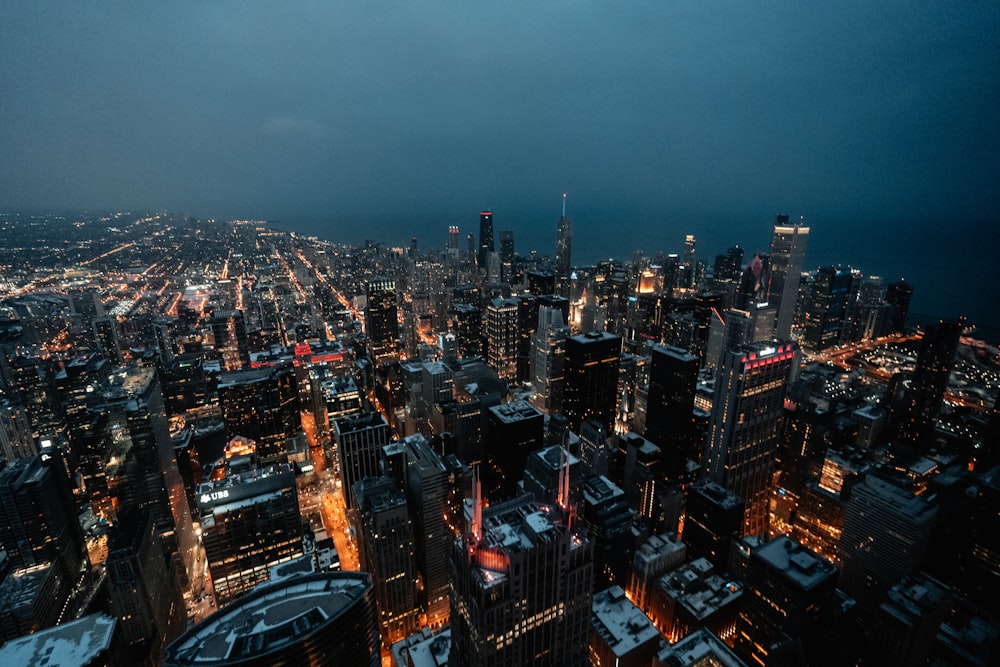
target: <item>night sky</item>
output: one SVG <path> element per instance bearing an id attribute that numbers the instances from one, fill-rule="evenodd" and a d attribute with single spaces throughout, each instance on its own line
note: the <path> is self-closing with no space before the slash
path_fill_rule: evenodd
<path id="1" fill-rule="evenodd" d="M 204 2 L 190 3 L 44 2 L 7 0 L 0 5 L 0 208 L 37 210 L 134 208 L 183 211 L 199 217 L 279 219 L 286 228 L 353 243 L 368 237 L 399 244 L 416 234 L 422 247 L 443 247 L 449 223 L 475 233 L 480 206 L 494 209 L 496 230 L 514 229 L 518 252 L 552 253 L 562 192 L 575 222 L 574 261 L 586 262 L 635 250 L 679 252 L 687 232 L 698 236 L 698 255 L 709 263 L 731 243 L 765 251 L 774 213 L 802 216 L 814 229 L 806 263 L 849 263 L 892 280 L 904 276 L 915 285 L 913 310 L 947 316 L 965 314 L 981 324 L 1000 328 L 1000 306 L 994 268 L 1000 223 L 1000 3 L 990 0 L 931 2 L 629 2 Z"/>

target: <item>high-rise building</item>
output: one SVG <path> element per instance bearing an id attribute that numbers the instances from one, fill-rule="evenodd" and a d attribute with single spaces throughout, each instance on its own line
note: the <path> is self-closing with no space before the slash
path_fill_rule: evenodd
<path id="1" fill-rule="evenodd" d="M 701 458 L 694 426 L 694 403 L 699 367 L 699 358 L 680 348 L 656 345 L 652 349 L 652 361 L 650 370 L 645 429 L 644 436 L 660 447 L 663 453 L 663 462 L 668 479 L 675 482 L 682 481 L 686 473 L 686 461 L 691 460 L 696 462 Z"/>
<path id="2" fill-rule="evenodd" d="M 481 271 L 486 269 L 490 254 L 495 251 L 495 243 L 494 236 L 493 219 L 491 211 L 485 210 L 480 213 L 480 222 L 479 245 L 477 260 Z"/>
<path id="3" fill-rule="evenodd" d="M 767 534 L 770 491 L 786 388 L 790 375 L 798 366 L 798 348 L 792 343 L 756 343 L 739 351 L 729 351 L 724 354 L 717 381 L 702 469 L 708 478 L 731 490 L 746 501 L 743 535 Z"/>
<path id="4" fill-rule="evenodd" d="M 500 278 L 501 282 L 508 283 L 513 282 L 515 268 L 514 263 L 515 259 L 514 238 L 514 233 L 510 230 L 505 230 L 500 232 L 499 246 L 500 244 L 499 257 L 501 267 Z"/>
<path id="5" fill-rule="evenodd" d="M 130 650 L 132 664 L 142 664 L 148 660 L 153 664 L 161 664 L 164 647 L 184 630 L 186 621 L 184 601 L 176 579 L 168 568 L 160 542 L 159 534 L 148 511 L 126 512 L 110 532 L 109 549 L 105 567 L 107 575 L 107 588 L 110 611 L 118 618 L 120 631 Z"/>
<path id="6" fill-rule="evenodd" d="M 288 463 L 260 469 L 242 457 L 230 460 L 230 470 L 223 479 L 200 484 L 198 499 L 203 542 L 213 587 L 218 603 L 222 606 L 270 577 L 270 567 L 303 555 L 302 531 L 294 473 Z"/>
<path id="7" fill-rule="evenodd" d="M 402 445 L 405 449 L 406 459 L 406 474 L 405 493 L 414 518 L 414 551 L 417 568 L 422 576 L 422 586 L 419 592 L 421 603 L 426 613 L 426 625 L 435 629 L 447 624 L 449 611 L 448 592 L 448 555 L 450 551 L 452 535 L 447 524 L 448 504 L 452 486 L 449 480 L 449 471 L 443 460 L 422 435 L 417 434 L 404 439 Z"/>
<path id="8" fill-rule="evenodd" d="M 418 599 L 413 527 L 410 519 L 406 499 L 391 477 L 370 477 L 354 483 L 353 490 L 361 520 L 362 537 L 359 541 L 359 552 L 362 568 L 372 574 L 380 621 L 380 633 L 386 646 L 406 638 L 420 627 L 420 610 Z"/>
<path id="9" fill-rule="evenodd" d="M 590 653 L 590 664 L 599 667 L 644 667 L 652 664 L 662 639 L 658 630 L 644 613 L 626 598 L 623 587 L 613 586 L 595 594 L 593 598 L 589 649 Z"/>
<path id="10" fill-rule="evenodd" d="M 456 335 L 459 355 L 464 358 L 476 356 L 480 356 L 482 352 L 482 318 L 480 308 L 476 305 L 465 303 L 454 303 L 449 311 L 452 330 Z"/>
<path id="11" fill-rule="evenodd" d="M 742 534 L 745 503 L 742 498 L 713 481 L 707 479 L 698 481 L 690 487 L 688 491 L 683 534 L 683 539 L 695 556 L 705 558 L 721 570 L 727 567 L 731 545 Z"/>
<path id="12" fill-rule="evenodd" d="M 85 544 L 68 486 L 55 459 L 44 460 L 40 457 L 30 457 L 17 460 L 0 470 L 0 549 L 6 552 L 11 569 L 30 568 L 51 562 L 69 586 L 76 582 L 87 559 Z"/>
<path id="13" fill-rule="evenodd" d="M 101 665 L 116 665 L 135 664 L 122 641 L 118 622 L 112 617 L 100 611 L 59 625 L 8 641 L 0 647 L 0 658 L 5 664 L 20 665 L 50 665 L 61 664 L 60 658 L 67 656 L 66 649 L 71 647 L 74 664 L 89 667 Z"/>
<path id="14" fill-rule="evenodd" d="M 886 297 L 886 302 L 893 306 L 893 310 L 889 326 L 890 333 L 901 333 L 904 331 L 913 289 L 911 284 L 907 283 L 902 278 L 900 281 L 892 283 L 888 286 Z"/>
<path id="15" fill-rule="evenodd" d="M 449 664 L 460 667 L 538 664 L 561 665 L 585 665 L 587 660 L 593 581 L 593 545 L 572 526 L 572 508 L 568 503 L 562 508 L 539 504 L 524 496 L 483 509 L 477 484 L 474 480 L 472 514 L 468 532 L 454 542 L 451 558 L 451 622 L 452 642 Z"/>
<path id="16" fill-rule="evenodd" d="M 904 384 L 901 390 L 901 395 L 894 403 L 890 420 L 893 426 L 894 444 L 913 451 L 930 439 L 938 422 L 940 412 L 951 372 L 954 367 L 954 358 L 965 321 L 960 318 L 956 320 L 942 320 L 935 324 L 928 326 L 922 338 L 915 369 L 908 387 Z"/>
<path id="17" fill-rule="evenodd" d="M 390 433 L 388 423 L 378 411 L 362 415 L 342 418 L 334 420 L 333 431 L 339 460 L 345 504 L 347 508 L 354 508 L 354 496 L 351 490 L 356 482 L 369 477 L 374 477 L 380 475 L 379 464 L 382 448 L 390 442 Z"/>
<path id="18" fill-rule="evenodd" d="M 558 308 L 539 307 L 538 325 L 531 337 L 532 358 L 531 362 L 532 382 L 535 393 L 532 399 L 533 404 L 541 410 L 549 414 L 562 411 L 564 380 L 565 356 L 565 342 L 570 332 L 569 327 L 565 325 L 562 313 Z"/>
<path id="19" fill-rule="evenodd" d="M 366 286 L 365 330 L 372 359 L 378 364 L 398 358 L 397 350 L 399 335 L 399 328 L 395 281 L 388 278 L 377 277 L 369 279 Z"/>
<path id="20" fill-rule="evenodd" d="M 113 316 L 104 315 L 93 319 L 92 326 L 95 342 L 99 351 L 109 360 L 115 364 L 120 364 L 122 360 L 121 342 L 118 327 L 117 319 Z"/>
<path id="21" fill-rule="evenodd" d="M 555 294 L 569 298 L 570 280 L 572 268 L 572 221 L 566 215 L 566 195 L 564 195 L 562 214 L 558 221 L 557 228 L 556 248 L 554 268 L 555 284 Z"/>
<path id="22" fill-rule="evenodd" d="M 814 350 L 821 351 L 839 343 L 842 328 L 847 312 L 848 299 L 855 273 L 848 270 L 841 270 L 833 266 L 819 268 L 813 286 L 812 295 L 806 307 L 806 322 L 804 344 Z"/>
<path id="23" fill-rule="evenodd" d="M 458 258 L 459 250 L 459 226 L 449 226 L 447 241 L 447 251 L 450 256 L 456 259 Z"/>
<path id="24" fill-rule="evenodd" d="M 208 667 L 336 664 L 376 667 L 380 664 L 378 614 L 370 575 L 362 572 L 328 572 L 293 577 L 262 586 L 241 597 L 238 601 L 190 628 L 167 648 L 163 664 L 168 667 Z"/>
<path id="25" fill-rule="evenodd" d="M 578 431 L 583 420 L 594 419 L 601 423 L 608 433 L 612 431 L 619 397 L 618 388 L 618 379 L 621 351 L 621 337 L 607 332 L 589 332 L 566 339 L 565 374 L 563 411 L 569 420 L 571 430 Z"/>
<path id="26" fill-rule="evenodd" d="M 486 337 L 487 360 L 501 378 L 508 380 L 515 380 L 517 376 L 517 356 L 519 340 L 518 329 L 518 301 L 513 298 L 500 299 L 496 298 L 487 306 L 486 319 Z"/>
<path id="27" fill-rule="evenodd" d="M 778 215 L 774 224 L 771 245 L 771 271 L 769 295 L 769 303 L 777 307 L 777 316 L 775 334 L 778 339 L 789 339 L 797 301 L 799 284 L 808 242 L 810 228 L 797 222 L 790 224 L 788 215 Z"/>
<path id="28" fill-rule="evenodd" d="M 516 364 L 517 371 L 515 380 L 520 383 L 530 382 L 532 378 L 531 371 L 532 355 L 531 357 L 532 337 L 538 327 L 540 306 L 536 296 L 526 292 L 513 297 L 518 303 L 517 325 Z"/>
<path id="29" fill-rule="evenodd" d="M 750 664 L 769 665 L 788 665 L 790 656 L 807 655 L 819 643 L 813 640 L 826 616 L 832 610 L 838 570 L 832 564 L 786 536 L 780 536 L 751 551 L 744 581 L 745 593 L 736 628 L 734 649 Z"/>
<path id="30" fill-rule="evenodd" d="M 487 463 L 483 476 L 487 494 L 491 500 L 516 495 L 518 486 L 524 474 L 526 461 L 530 453 L 541 448 L 544 443 L 544 415 L 526 400 L 518 400 L 488 408 L 487 414 L 485 459 Z"/>
<path id="31" fill-rule="evenodd" d="M 298 386 L 291 366 L 265 367 L 221 374 L 218 387 L 219 401 L 226 427 L 227 439 L 242 436 L 255 441 L 258 458 L 265 465 L 287 460 L 287 441 L 301 431 L 301 421 Z"/>
<path id="32" fill-rule="evenodd" d="M 6 396 L 0 390 L 0 459 L 7 461 L 12 461 L 37 454 L 35 442 L 31 432 L 31 426 L 26 412 L 18 399 Z"/>
<path id="33" fill-rule="evenodd" d="M 933 503 L 889 482 L 870 474 L 850 491 L 838 552 L 842 565 L 840 587 L 865 607 L 872 608 L 879 603 L 887 590 L 920 567 L 927 548 L 937 510 Z"/>

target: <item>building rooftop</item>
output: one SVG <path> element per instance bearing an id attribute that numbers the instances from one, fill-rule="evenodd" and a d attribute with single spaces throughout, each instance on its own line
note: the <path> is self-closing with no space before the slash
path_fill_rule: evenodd
<path id="1" fill-rule="evenodd" d="M 89 664 L 109 649 L 116 624 L 116 619 L 103 613 L 96 613 L 22 637 L 7 641 L 0 649 L 0 659 L 4 664 L 17 665 L 30 665 L 34 667 L 58 667 Z"/>
<path id="2" fill-rule="evenodd" d="M 420 631 L 392 645 L 391 651 L 397 667 L 443 667 L 447 665 L 451 647 L 451 628 L 446 628 L 433 635 L 426 626 Z"/>
<path id="3" fill-rule="evenodd" d="M 746 663 L 739 659 L 733 651 L 714 634 L 707 629 L 703 628 L 688 635 L 676 643 L 663 647 L 657 655 L 657 664 L 664 664 L 673 667 L 747 667 Z"/>
<path id="4" fill-rule="evenodd" d="M 542 413 L 536 408 L 528 402 L 524 400 L 512 401 L 512 402 L 491 407 L 490 410 L 502 423 L 508 424 L 534 418 L 542 418 Z"/>
<path id="5" fill-rule="evenodd" d="M 0 585 L 0 607 L 6 610 L 12 610 L 25 605 L 30 605 L 42 589 L 52 569 L 51 563 L 45 563 L 27 568 L 22 568 L 10 572 Z"/>
<path id="6" fill-rule="evenodd" d="M 773 570 L 781 571 L 785 576 L 803 589 L 813 589 L 836 575 L 836 568 L 831 562 L 817 555 L 789 537 L 782 535 L 753 550 L 751 558 L 761 559 Z"/>
<path id="7" fill-rule="evenodd" d="M 260 659 L 307 635 L 317 632 L 334 621 L 364 597 L 371 586 L 369 574 L 357 572 L 329 572 L 302 576 L 261 585 L 188 630 L 166 649 L 166 662 L 210 665 L 245 659 L 251 655 Z"/>
<path id="8" fill-rule="evenodd" d="M 700 621 L 706 619 L 717 611 L 739 599 L 743 592 L 742 586 L 730 578 L 725 578 L 714 571 L 710 562 L 703 557 L 670 572 L 660 578 L 658 584 L 663 591 L 686 609 L 692 616 Z"/>
<path id="9" fill-rule="evenodd" d="M 617 657 L 623 657 L 638 647 L 660 636 L 659 632 L 648 617 L 625 597 L 623 589 L 619 586 L 614 586 L 593 595 L 591 625 Z"/>

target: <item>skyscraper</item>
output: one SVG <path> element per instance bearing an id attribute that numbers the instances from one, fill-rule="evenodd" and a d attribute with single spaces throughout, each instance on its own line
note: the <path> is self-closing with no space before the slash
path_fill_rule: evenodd
<path id="1" fill-rule="evenodd" d="M 366 478 L 380 475 L 379 464 L 382 447 L 390 442 L 390 434 L 388 424 L 383 416 L 378 411 L 353 417 L 346 417 L 334 420 L 333 429 L 340 466 L 340 471 L 343 483 L 342 487 L 346 508 L 353 508 L 355 500 L 351 490 L 356 482 Z"/>
<path id="2" fill-rule="evenodd" d="M 770 489 L 778 443 L 779 423 L 783 410 L 786 386 L 791 372 L 798 366 L 798 348 L 792 343 L 755 343 L 739 351 L 724 352 L 719 373 L 702 467 L 705 476 L 732 491 L 746 501 L 743 535 L 761 535 L 767 533 Z"/>
<path id="3" fill-rule="evenodd" d="M 452 646 L 448 664 L 460 667 L 540 664 L 553 665 L 586 665 L 593 582 L 593 544 L 571 526 L 571 505 L 560 508 L 536 503 L 525 496 L 484 509 L 478 494 L 478 485 L 475 481 L 470 530 L 454 542 L 451 558 L 451 614 Z"/>
<path id="4" fill-rule="evenodd" d="M 369 477 L 354 484 L 353 489 L 361 519 L 362 538 L 359 542 L 362 568 L 372 574 L 380 620 L 380 631 L 385 646 L 403 639 L 419 629 L 419 614 L 413 528 L 405 498 L 397 487 L 395 480 L 389 477 Z"/>
<path id="5" fill-rule="evenodd" d="M 607 332 L 591 332 L 584 334 L 566 338 L 564 398 L 563 410 L 569 420 L 570 428 L 575 431 L 579 430 L 581 422 L 586 419 L 596 419 L 608 432 L 612 431 L 618 400 L 618 379 L 621 351 L 621 337 Z"/>
<path id="6" fill-rule="evenodd" d="M 519 342 L 518 327 L 518 299 L 510 298 L 504 299 L 496 298 L 487 306 L 486 319 L 486 333 L 487 359 L 489 363 L 496 371 L 500 378 L 513 381 L 517 376 L 517 355 Z"/>
<path id="7" fill-rule="evenodd" d="M 813 287 L 812 294 L 806 308 L 806 329 L 803 344 L 818 352 L 839 343 L 841 331 L 847 311 L 847 305 L 852 283 L 854 279 L 854 272 L 842 270 L 833 266 L 819 268 Z"/>
<path id="8" fill-rule="evenodd" d="M 560 296 L 570 298 L 570 276 L 572 268 L 572 222 L 566 215 L 566 197 L 564 193 L 562 213 L 557 225 L 556 251 L 554 268 L 555 278 L 555 293 Z"/>
<path id="9" fill-rule="evenodd" d="M 500 276 L 501 282 L 508 283 L 512 283 L 514 276 L 514 261 L 515 257 L 514 240 L 514 232 L 511 230 L 505 230 L 500 232 L 499 245 L 500 243 L 499 257 L 501 265 L 501 271 Z"/>
<path id="10" fill-rule="evenodd" d="M 900 333 L 904 330 L 913 289 L 911 285 L 900 279 L 900 281 L 892 283 L 888 286 L 886 297 L 886 302 L 894 307 L 889 328 L 892 333 Z"/>
<path id="11" fill-rule="evenodd" d="M 218 387 L 219 401 L 225 423 L 228 439 L 241 436 L 254 440 L 258 457 L 264 465 L 287 460 L 287 441 L 301 430 L 298 388 L 293 370 L 290 366 L 280 367 L 266 367 L 221 374 Z"/>
<path id="12" fill-rule="evenodd" d="M 789 224 L 788 215 L 778 215 L 774 225 L 771 246 L 771 270 L 769 302 L 777 307 L 776 338 L 785 339 L 790 338 L 791 325 L 794 317 L 800 279 L 805 257 L 810 228 L 799 223 Z"/>
<path id="13" fill-rule="evenodd" d="M 956 320 L 942 320 L 928 327 L 923 336 L 911 382 L 902 387 L 902 394 L 893 406 L 891 420 L 894 432 L 894 444 L 913 450 L 930 438 L 937 424 L 944 396 L 954 364 L 954 358 L 965 321 L 960 318 Z"/>
<path id="14" fill-rule="evenodd" d="M 302 531 L 294 473 L 287 463 L 264 469 L 233 459 L 234 466 L 243 471 L 232 470 L 221 480 L 201 483 L 198 498 L 205 551 L 213 587 L 218 603 L 222 606 L 270 577 L 270 567 L 303 555 Z"/>
<path id="15" fill-rule="evenodd" d="M 365 329 L 372 357 L 377 364 L 397 358 L 397 343 L 399 336 L 399 328 L 396 298 L 396 285 L 394 280 L 386 278 L 371 278 L 366 285 L 367 304 L 365 311 Z"/>
<path id="16" fill-rule="evenodd" d="M 493 220 L 491 211 L 485 210 L 480 213 L 480 223 L 479 246 L 477 259 L 480 270 L 485 270 L 488 265 L 489 255 L 495 251 Z"/>
<path id="17" fill-rule="evenodd" d="M 645 437 L 661 448 L 667 476 L 672 481 L 680 481 L 684 474 L 686 461 L 690 459 L 696 461 L 700 458 L 695 437 L 693 414 L 699 364 L 698 358 L 682 348 L 657 345 L 652 348 L 652 362 L 650 370 Z"/>

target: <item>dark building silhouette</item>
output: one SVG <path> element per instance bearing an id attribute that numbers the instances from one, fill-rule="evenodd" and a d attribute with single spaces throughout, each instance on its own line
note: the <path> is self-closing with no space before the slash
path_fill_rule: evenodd
<path id="1" fill-rule="evenodd" d="M 544 446 L 544 415 L 527 401 L 519 400 L 488 408 L 485 457 L 486 465 L 482 475 L 485 494 L 492 500 L 517 495 L 517 483 L 522 480 L 528 455 Z"/>
<path id="2" fill-rule="evenodd" d="M 645 437 L 659 446 L 662 451 L 665 473 L 670 481 L 679 482 L 685 477 L 687 460 L 698 461 L 701 453 L 694 426 L 694 404 L 699 366 L 699 358 L 680 348 L 657 345 L 652 348 L 652 360 L 649 376 Z"/>
<path id="3" fill-rule="evenodd" d="M 902 280 L 892 283 L 888 286 L 886 297 L 886 302 L 892 306 L 893 310 L 889 326 L 889 330 L 894 333 L 900 333 L 904 331 L 907 317 L 909 312 L 909 307 L 912 296 L 913 286 Z"/>
<path id="4" fill-rule="evenodd" d="M 566 216 L 565 207 L 565 196 L 564 196 L 562 214 L 557 224 L 556 248 L 554 268 L 555 282 L 555 293 L 560 296 L 569 297 L 570 280 L 572 268 L 572 221 Z"/>
<path id="5" fill-rule="evenodd" d="M 607 332 L 591 332 L 566 338 L 566 350 L 563 412 L 569 420 L 570 429 L 577 432 L 585 419 L 596 419 L 607 431 L 611 433 L 618 402 L 618 378 L 621 349 L 621 337 Z"/>
<path id="6" fill-rule="evenodd" d="M 298 576 L 259 587 L 229 606 L 190 628 L 166 649 L 164 667 L 200 666 L 207 667 L 267 667 L 279 665 L 352 665 L 376 667 L 380 664 L 380 640 L 377 622 L 377 609 L 370 575 L 362 572 L 333 572 Z"/>
<path id="7" fill-rule="evenodd" d="M 220 358 L 223 370 L 234 371 L 247 367 L 249 363 L 249 347 L 244 314 L 242 310 L 226 310 L 213 313 L 210 322 L 214 340 L 215 349 Z"/>
<path id="8" fill-rule="evenodd" d="M 748 664 L 773 665 L 809 664 L 807 656 L 817 643 L 814 639 L 827 615 L 832 609 L 838 572 L 830 562 L 818 556 L 786 536 L 780 536 L 750 551 L 744 584 L 745 588 L 735 634 L 735 650 Z"/>
<path id="9" fill-rule="evenodd" d="M 493 219 L 491 211 L 487 210 L 480 213 L 480 222 L 479 245 L 477 259 L 478 265 L 482 271 L 488 266 L 489 257 L 495 250 Z"/>
<path id="10" fill-rule="evenodd" d="M 742 533 L 745 504 L 742 498 L 718 484 L 709 480 L 702 480 L 689 487 L 686 504 L 683 540 L 695 556 L 705 558 L 720 570 L 725 569 L 728 562 L 731 545 Z"/>
<path id="11" fill-rule="evenodd" d="M 928 327 L 922 338 L 915 369 L 909 383 L 903 382 L 894 396 L 890 419 L 894 432 L 893 442 L 905 450 L 915 451 L 931 439 L 938 421 L 949 378 L 954 365 L 954 358 L 965 321 L 961 318 L 957 320 L 942 320 Z"/>
<path id="12" fill-rule="evenodd" d="M 451 322 L 451 329 L 456 335 L 459 355 L 464 358 L 482 355 L 482 319 L 481 312 L 478 306 L 466 303 L 454 303 L 449 311 L 449 315 Z"/>

